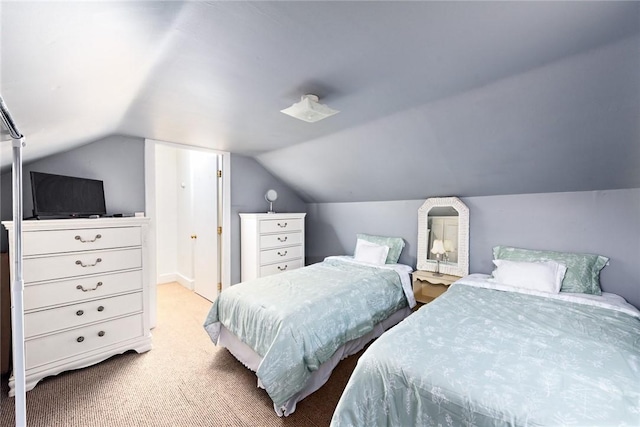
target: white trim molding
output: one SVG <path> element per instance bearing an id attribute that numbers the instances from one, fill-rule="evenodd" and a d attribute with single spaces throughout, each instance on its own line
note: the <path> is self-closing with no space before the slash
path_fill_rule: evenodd
<path id="1" fill-rule="evenodd" d="M 157 285 L 165 284 L 168 283 L 177 282 L 178 280 L 178 273 L 173 272 L 175 273 L 171 273 L 159 274 L 157 280 Z"/>
<path id="2" fill-rule="evenodd" d="M 195 284 L 193 279 L 187 277 L 182 274 L 178 273 L 176 273 L 176 280 L 174 280 L 184 287 L 192 291 L 195 289 Z"/>
<path id="3" fill-rule="evenodd" d="M 218 154 L 222 159 L 222 215 L 221 219 L 222 233 L 222 244 L 220 274 L 220 279 L 223 290 L 231 286 L 231 221 L 230 174 L 231 164 L 229 152 L 216 150 L 203 147 L 149 139 L 145 139 L 145 206 L 146 216 L 151 218 L 149 228 L 149 240 L 148 244 L 149 250 L 150 278 L 150 296 L 151 304 L 150 315 L 151 327 L 155 327 L 157 322 L 157 309 L 156 305 L 157 293 L 156 287 L 158 276 L 156 253 L 157 249 L 156 211 L 155 152 L 155 147 L 160 144 L 182 149 L 203 151 Z M 177 281 L 193 291 L 193 282 L 189 279 L 177 277 Z"/>
<path id="4" fill-rule="evenodd" d="M 418 210 L 418 230 L 417 253 L 417 270 L 430 271 L 436 271 L 437 267 L 437 261 L 428 259 L 429 243 L 428 214 L 431 209 L 437 207 L 451 207 L 458 212 L 458 261 L 456 265 L 440 263 L 439 269 L 440 273 L 462 277 L 469 274 L 469 209 L 458 197 L 444 197 L 440 198 L 428 198 Z"/>

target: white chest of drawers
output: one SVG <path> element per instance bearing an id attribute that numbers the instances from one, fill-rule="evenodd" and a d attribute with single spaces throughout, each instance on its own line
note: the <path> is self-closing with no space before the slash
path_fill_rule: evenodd
<path id="1" fill-rule="evenodd" d="M 146 242 L 148 218 L 102 218 L 94 219 L 23 221 L 23 257 L 26 390 L 31 390 L 42 378 L 68 370 L 86 367 L 128 350 L 134 350 L 140 353 L 151 350 Z M 13 222 L 3 222 L 9 233 L 10 257 L 13 252 Z M 14 376 L 9 379 L 10 396 L 14 394 Z"/>
<path id="2" fill-rule="evenodd" d="M 255 214 L 241 213 L 241 274 L 241 281 L 245 281 L 303 267 L 305 256 L 304 223 L 305 213 L 271 214 Z"/>

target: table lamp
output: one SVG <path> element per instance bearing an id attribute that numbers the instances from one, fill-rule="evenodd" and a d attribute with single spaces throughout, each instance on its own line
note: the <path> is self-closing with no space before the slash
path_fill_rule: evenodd
<path id="1" fill-rule="evenodd" d="M 436 255 L 437 265 L 436 270 L 434 275 L 437 276 L 442 276 L 442 275 L 439 271 L 439 266 L 442 256 L 442 255 L 446 253 L 443 242 L 442 240 L 437 239 L 433 241 L 433 242 L 431 250 L 431 253 Z"/>

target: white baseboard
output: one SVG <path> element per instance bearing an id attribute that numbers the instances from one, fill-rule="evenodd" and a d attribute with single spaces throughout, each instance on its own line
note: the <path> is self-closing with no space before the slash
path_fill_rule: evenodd
<path id="1" fill-rule="evenodd" d="M 163 274 L 159 274 L 157 278 L 157 283 L 158 285 L 167 283 L 176 282 L 178 281 L 178 274 L 176 273 L 167 273 Z"/>
<path id="2" fill-rule="evenodd" d="M 193 279 L 188 278 L 183 275 L 179 273 L 176 273 L 176 281 L 186 288 L 193 291 L 195 287 Z"/>
<path id="3" fill-rule="evenodd" d="M 173 273 L 166 273 L 158 275 L 157 283 L 158 285 L 168 283 L 177 282 L 186 288 L 193 291 L 195 287 L 194 280 L 187 277 L 177 272 Z"/>

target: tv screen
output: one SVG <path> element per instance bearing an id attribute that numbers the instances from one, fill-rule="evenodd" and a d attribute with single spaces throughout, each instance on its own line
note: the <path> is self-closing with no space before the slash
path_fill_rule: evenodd
<path id="1" fill-rule="evenodd" d="M 45 217 L 49 216 L 60 217 L 80 217 L 94 215 L 105 215 L 106 211 L 103 182 L 98 180 L 51 174 L 31 171 L 31 181 L 33 204 L 33 216 L 38 217 Z"/>

